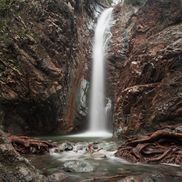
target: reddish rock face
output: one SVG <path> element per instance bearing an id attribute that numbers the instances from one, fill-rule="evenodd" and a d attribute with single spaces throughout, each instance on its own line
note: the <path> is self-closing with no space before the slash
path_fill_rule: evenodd
<path id="1" fill-rule="evenodd" d="M 132 8 L 125 5 L 123 7 L 119 6 L 116 7 L 115 12 L 116 23 L 113 27 L 113 40 L 111 47 L 109 66 L 109 80 L 113 89 L 112 93 L 114 105 L 114 124 L 115 134 L 119 136 L 123 134 L 130 134 L 143 133 L 167 126 L 181 124 L 182 120 L 182 2 L 179 0 L 169 0 L 165 1 L 161 0 L 158 1 L 148 0 L 146 4 L 140 8 Z"/>
<path id="2" fill-rule="evenodd" d="M 93 34 L 92 30 L 88 30 L 90 19 L 82 12 L 80 17 L 78 12 L 74 14 L 72 7 L 64 1 L 52 0 L 54 1 L 17 1 L 9 6 L 5 7 L 0 13 L 2 20 L 0 24 L 0 125 L 3 124 L 6 130 L 15 133 L 46 133 L 61 129 L 65 131 L 79 130 L 85 124 L 85 120 L 78 110 L 76 103 L 81 80 L 85 79 L 89 80 L 91 49 L 90 47 Z M 114 126 L 115 134 L 132 134 L 144 132 L 157 129 L 170 124 L 180 124 L 182 115 L 181 103 L 182 91 L 182 62 L 181 57 L 182 51 L 182 25 L 181 21 L 182 17 L 182 9 L 180 0 L 148 0 L 146 4 L 140 8 L 127 5 L 115 7 L 114 14 L 116 22 L 113 26 L 112 35 L 111 48 L 109 54 L 107 83 L 112 83 L 107 85 L 107 96 L 111 97 L 114 104 Z"/>
<path id="3" fill-rule="evenodd" d="M 77 40 L 76 27 L 75 29 L 73 10 L 63 1 L 54 1 L 17 1 L 6 6 L 4 5 L 5 9 L 1 15 L 0 36 L 0 102 L 1 118 L 6 131 L 16 133 L 47 133 L 56 130 L 63 118 L 66 101 L 68 96 L 71 77 L 69 72 L 74 71 L 74 51 L 75 43 Z"/>
<path id="4" fill-rule="evenodd" d="M 84 127 L 85 117 L 79 112 L 77 100 L 81 82 L 88 74 L 85 64 L 89 59 L 89 50 L 91 34 L 87 26 L 90 26 L 90 18 L 87 11 L 91 11 L 92 3 L 87 4 L 80 2 L 80 7 L 74 4 L 78 1 L 56 0 L 46 1 L 18 1 L 13 3 L 2 5 L 0 15 L 1 20 L 0 25 L 0 101 L 0 125 L 3 125 L 5 131 L 16 134 L 45 134 L 57 131 L 66 133 L 73 130 L 78 130 Z M 77 8 L 80 8 L 79 12 Z"/>

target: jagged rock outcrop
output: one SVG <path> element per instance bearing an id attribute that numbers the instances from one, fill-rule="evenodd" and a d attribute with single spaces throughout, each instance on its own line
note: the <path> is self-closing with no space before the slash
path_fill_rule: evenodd
<path id="1" fill-rule="evenodd" d="M 88 95 L 91 53 L 91 39 L 93 35 L 93 20 L 89 19 L 89 11 L 92 10 L 92 3 L 87 7 L 91 8 L 83 10 L 90 1 L 83 1 L 81 5 L 79 1 L 59 1 L 55 0 L 51 1 L 12 1 L 4 1 L 0 5 L 1 12 L 0 37 L 0 92 L 0 121 L 6 131 L 17 133 L 46 133 L 54 131 L 58 128 L 66 132 L 80 129 L 85 127 L 86 113 L 86 108 L 77 109 L 78 106 L 82 107 L 79 100 L 80 94 L 79 90 L 82 86 L 82 81 L 87 80 L 87 91 L 86 95 Z M 154 1 L 148 0 L 144 6 L 145 0 L 140 0 L 132 1 L 133 7 L 129 0 L 123 6 L 119 5 L 114 8 L 115 23 L 112 30 L 112 39 L 110 46 L 108 69 L 107 96 L 112 98 L 114 105 L 114 128 L 118 130 L 119 135 L 123 133 L 127 134 L 144 132 L 162 127 L 168 124 L 181 124 L 181 118 L 181 25 L 181 0 Z M 102 1 L 98 1 L 101 7 L 105 6 Z M 137 5 L 144 5 L 140 7 Z"/>
<path id="2" fill-rule="evenodd" d="M 74 66 L 73 62 L 74 57 L 75 43 L 77 39 L 77 35 L 75 25 L 73 9 L 71 9 L 65 1 L 50 0 L 44 1 L 24 1 L 20 0 L 16 1 L 12 0 L 8 1 L 5 0 L 0 3 L 1 12 L 0 37 L 0 93 L 1 123 L 6 131 L 18 134 L 23 133 L 38 133 L 38 134 L 50 132 L 56 130 L 59 126 L 63 119 L 65 106 L 69 91 L 72 70 L 74 70 Z"/>
<path id="3" fill-rule="evenodd" d="M 78 130 L 85 127 L 87 114 L 86 112 L 87 106 L 82 107 L 80 95 L 80 91 L 84 80 L 89 80 L 88 66 L 91 55 L 90 52 L 91 40 L 93 33 L 94 15 L 95 5 L 103 7 L 109 4 L 104 1 L 89 1 L 91 0 L 79 1 L 66 0 L 60 1 L 56 0 L 36 1 L 24 1 L 20 0 L 16 1 L 12 0 L 8 1 L 4 0 L 0 4 L 1 13 L 0 36 L 0 54 L 2 55 L 0 59 L 0 123 L 6 131 L 16 134 L 42 134 L 52 132 L 58 130 L 65 133 Z"/>
<path id="4" fill-rule="evenodd" d="M 9 142 L 8 137 L 5 133 L 0 130 L 0 181 L 5 182 L 21 182 L 19 181 L 26 182 L 60 182 L 67 178 L 67 175 L 62 172 L 57 172 L 50 175 L 47 174 L 46 176 L 44 175 L 31 164 L 27 159 L 22 156 L 14 149 L 13 145 Z"/>
<path id="5" fill-rule="evenodd" d="M 116 22 L 113 28 L 113 34 L 109 65 L 109 74 L 112 91 L 114 106 L 114 121 L 115 135 L 120 136 L 123 134 L 140 134 L 166 127 L 168 125 L 181 125 L 182 119 L 182 50 L 182 1 L 178 0 L 160 0 L 158 1 L 148 0 L 144 6 L 140 7 L 130 7 L 126 4 L 122 6 L 118 5 L 115 9 L 115 14 Z"/>
<path id="6" fill-rule="evenodd" d="M 6 136 L 1 130 L 0 133 L 0 181 L 11 182 L 21 181 L 28 182 L 32 181 L 33 182 L 48 182 L 48 179 L 44 176 L 39 173 L 29 162 L 28 160 L 21 156 L 20 155 L 20 154 L 16 152 L 12 145 L 7 141 Z"/>

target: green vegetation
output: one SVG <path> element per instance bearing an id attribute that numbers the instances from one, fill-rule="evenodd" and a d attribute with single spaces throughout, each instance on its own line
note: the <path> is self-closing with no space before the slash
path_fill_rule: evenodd
<path id="1" fill-rule="evenodd" d="M 125 0 L 126 5 L 127 4 L 130 4 L 134 6 L 141 6 L 147 1 L 145 0 Z"/>
<path id="2" fill-rule="evenodd" d="M 0 17 L 4 17 L 10 12 L 11 0 L 0 0 Z"/>
<path id="3" fill-rule="evenodd" d="M 4 30 L 6 26 L 8 21 L 9 21 L 9 19 L 8 15 L 10 15 L 11 9 L 10 11 L 11 4 L 11 0 L 0 0 L 0 32 L 1 34 Z"/>

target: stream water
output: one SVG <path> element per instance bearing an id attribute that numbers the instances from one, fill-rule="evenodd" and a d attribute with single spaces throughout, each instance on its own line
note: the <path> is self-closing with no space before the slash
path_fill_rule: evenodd
<path id="1" fill-rule="evenodd" d="M 135 164 L 129 163 L 121 159 L 114 157 L 114 153 L 117 148 L 119 144 L 118 142 L 110 139 L 86 138 L 75 138 L 59 136 L 53 136 L 51 137 L 42 137 L 41 139 L 47 140 L 51 140 L 59 144 L 59 147 L 50 151 L 50 154 L 42 155 L 41 156 L 31 155 L 28 156 L 34 166 L 41 170 L 43 174 L 47 175 L 58 172 L 63 173 L 68 177 L 63 181 L 68 182 L 75 182 L 83 180 L 97 177 L 119 175 L 123 175 L 124 177 L 115 181 L 122 182 L 182 182 L 182 169 L 181 167 L 165 165 L 153 165 Z M 94 151 L 89 151 L 88 149 L 90 145 L 94 148 Z"/>

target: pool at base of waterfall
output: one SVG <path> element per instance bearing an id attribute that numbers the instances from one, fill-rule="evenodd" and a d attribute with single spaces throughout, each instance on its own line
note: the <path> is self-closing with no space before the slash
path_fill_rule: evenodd
<path id="1" fill-rule="evenodd" d="M 105 131 L 88 131 L 83 133 L 67 136 L 70 137 L 85 138 L 96 138 L 94 137 L 99 138 L 97 137 L 102 138 L 111 138 L 112 137 L 112 133 Z"/>
<path id="2" fill-rule="evenodd" d="M 50 140 L 58 144 L 58 148 L 51 149 L 49 154 L 37 156 L 38 155 L 31 155 L 25 156 L 30 160 L 32 164 L 36 167 L 45 175 L 55 174 L 60 175 L 65 177 L 62 181 L 67 182 L 72 182 L 85 180 L 92 181 L 108 181 L 131 182 L 129 181 L 136 182 L 182 182 L 182 168 L 178 166 L 160 165 L 133 164 L 121 159 L 115 157 L 114 154 L 119 146 L 118 142 L 111 139 L 87 138 L 56 136 L 54 137 L 46 137 L 40 138 L 46 140 Z"/>

